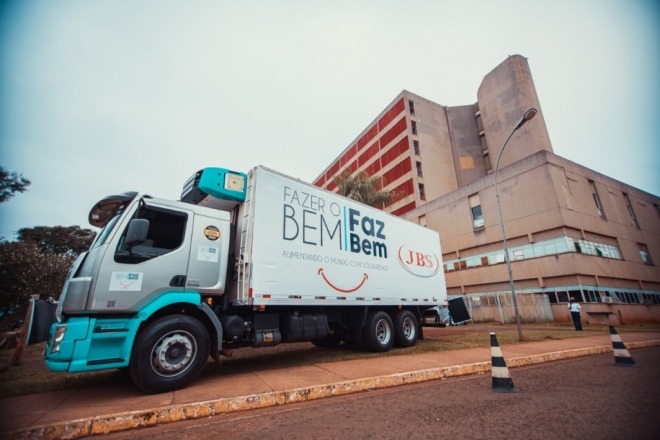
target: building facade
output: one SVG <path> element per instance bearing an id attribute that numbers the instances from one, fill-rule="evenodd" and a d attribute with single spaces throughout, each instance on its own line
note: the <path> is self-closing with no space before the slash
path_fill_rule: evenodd
<path id="1" fill-rule="evenodd" d="M 331 191 L 336 190 L 335 177 L 344 172 L 366 171 L 370 176 L 381 175 L 383 188 L 394 192 L 394 200 L 384 210 L 437 230 L 441 236 L 446 278 L 450 295 L 470 295 L 473 299 L 510 291 L 494 183 L 494 168 L 501 148 L 513 128 L 527 109 L 537 108 L 537 116 L 521 127 L 509 141 L 501 159 L 498 171 L 500 201 L 516 292 L 547 295 L 556 321 L 569 320 L 566 304 L 572 296 L 582 303 L 589 321 L 611 323 L 660 322 L 660 253 L 660 198 L 605 176 L 554 154 L 526 58 L 516 55 L 508 58 L 485 77 L 478 90 L 476 104 L 456 107 L 442 106 L 404 90 L 324 171 L 313 183 Z"/>

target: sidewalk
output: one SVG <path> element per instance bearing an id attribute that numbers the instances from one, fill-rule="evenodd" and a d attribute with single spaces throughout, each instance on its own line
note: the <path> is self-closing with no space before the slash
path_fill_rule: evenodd
<path id="1" fill-rule="evenodd" d="M 15 397 L 0 400 L 0 439 L 69 439 L 239 411 L 321 398 L 462 375 L 490 372 L 491 351 L 489 347 L 345 361 L 214 377 L 204 376 L 185 389 L 156 395 L 144 395 L 127 379 L 125 383 Z M 612 352 L 612 342 L 609 334 L 577 338 L 508 344 L 500 346 L 508 368 L 582 356 Z M 625 333 L 621 338 L 629 350 L 660 345 L 660 332 Z"/>

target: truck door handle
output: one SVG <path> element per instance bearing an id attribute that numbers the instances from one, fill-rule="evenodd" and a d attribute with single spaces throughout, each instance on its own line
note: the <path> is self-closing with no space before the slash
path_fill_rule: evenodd
<path id="1" fill-rule="evenodd" d="M 186 275 L 175 275 L 171 280 L 169 285 L 172 287 L 185 287 L 186 281 Z"/>

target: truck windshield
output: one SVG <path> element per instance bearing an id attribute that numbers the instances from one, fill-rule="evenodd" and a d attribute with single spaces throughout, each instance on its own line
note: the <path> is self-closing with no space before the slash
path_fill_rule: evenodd
<path id="1" fill-rule="evenodd" d="M 108 237 L 121 216 L 121 211 L 119 211 L 101 230 L 98 234 L 90 249 L 93 249 L 102 245 L 107 241 Z"/>

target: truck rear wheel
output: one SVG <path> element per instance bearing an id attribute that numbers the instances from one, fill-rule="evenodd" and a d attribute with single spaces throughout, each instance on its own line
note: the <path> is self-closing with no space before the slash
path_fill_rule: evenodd
<path id="1" fill-rule="evenodd" d="M 419 329 L 417 320 L 412 312 L 408 310 L 400 310 L 394 315 L 395 345 L 399 347 L 409 347 L 415 345 L 418 339 Z"/>
<path id="2" fill-rule="evenodd" d="M 362 334 L 362 342 L 365 349 L 374 352 L 386 352 L 391 348 L 394 342 L 394 329 L 392 320 L 386 312 L 382 311 L 373 311 L 368 314 Z"/>
<path id="3" fill-rule="evenodd" d="M 137 337 L 132 350 L 132 355 L 129 367 L 129 374 L 133 382 L 144 391 L 150 393 L 156 393 L 169 391 L 183 387 L 198 377 L 205 366 L 209 355 L 209 335 L 203 324 L 194 318 L 184 315 L 175 315 L 162 318 L 149 324 Z"/>

